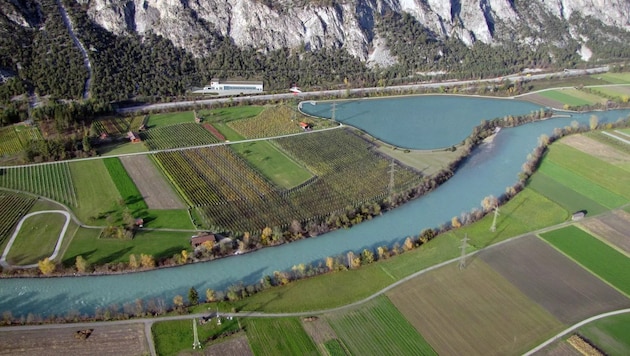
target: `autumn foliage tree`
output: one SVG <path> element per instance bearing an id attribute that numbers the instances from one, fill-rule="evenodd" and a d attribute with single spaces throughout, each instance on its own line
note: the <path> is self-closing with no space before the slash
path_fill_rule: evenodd
<path id="1" fill-rule="evenodd" d="M 42 274 L 46 275 L 50 275 L 51 274 L 55 271 L 56 267 L 55 263 L 52 261 L 47 257 L 42 260 L 38 262 L 38 267 Z"/>

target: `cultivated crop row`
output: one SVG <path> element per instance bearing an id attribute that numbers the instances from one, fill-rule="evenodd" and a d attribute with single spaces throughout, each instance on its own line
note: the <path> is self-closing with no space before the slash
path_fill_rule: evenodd
<path id="1" fill-rule="evenodd" d="M 255 355 L 277 355 L 281 354 L 290 355 L 290 354 L 297 355 L 318 355 L 317 348 L 302 326 L 297 318 L 253 318 L 247 320 L 247 334 L 250 345 Z"/>
<path id="2" fill-rule="evenodd" d="M 362 354 L 425 355 L 436 354 L 433 350 L 393 304 L 385 297 L 380 297 L 359 309 L 329 317 L 329 321 L 336 333 L 353 354 L 362 355 Z"/>
<path id="3" fill-rule="evenodd" d="M 72 207 L 77 207 L 77 201 L 76 192 L 72 180 L 68 163 L 64 162 L 55 164 L 10 168 L 3 168 L 0 172 L 0 187 L 4 187 L 29 192 L 52 199 Z"/>
<path id="4" fill-rule="evenodd" d="M 21 126 L 11 126 L 0 129 L 0 156 L 15 154 L 23 150 L 30 141 L 41 139 L 41 135 L 38 129 L 34 127 L 19 125 Z"/>
<path id="5" fill-rule="evenodd" d="M 28 212 L 36 200 L 35 198 L 3 191 L 0 194 L 0 244 L 7 238 L 20 218 Z"/>
<path id="6" fill-rule="evenodd" d="M 109 135 L 119 135 L 124 134 L 129 130 L 130 124 L 126 119 L 118 117 L 112 117 L 108 118 L 104 118 L 93 122 L 94 127 L 99 135 L 103 133 L 107 133 Z"/>
<path id="7" fill-rule="evenodd" d="M 299 118 L 294 118 L 300 116 L 287 106 L 279 106 L 266 109 L 255 117 L 236 121 L 229 122 L 228 126 L 247 138 L 253 138 L 270 137 L 300 132 L 304 130 L 299 126 Z"/>
<path id="8" fill-rule="evenodd" d="M 279 191 L 228 146 L 221 146 L 175 152 L 162 152 L 155 155 L 167 174 L 189 202 L 201 212 L 204 220 L 210 225 L 233 231 L 258 231 L 266 226 L 288 226 L 294 219 L 303 222 L 314 219 L 320 220 L 333 213 L 343 211 L 349 206 L 360 206 L 381 200 L 389 195 L 390 162 L 368 150 L 369 144 L 351 133 L 343 130 L 334 130 L 317 134 L 299 136 L 279 140 L 280 145 L 287 153 L 311 169 L 316 166 L 320 174 L 318 178 L 298 189 L 287 191 Z M 408 186 L 420 180 L 420 176 L 395 164 L 394 182 L 396 187 Z"/>
<path id="9" fill-rule="evenodd" d="M 180 124 L 161 127 L 148 130 L 141 133 L 141 137 L 149 149 L 154 150 L 176 148 L 209 144 L 219 142 L 217 138 L 199 124 L 193 123 L 184 123 Z"/>

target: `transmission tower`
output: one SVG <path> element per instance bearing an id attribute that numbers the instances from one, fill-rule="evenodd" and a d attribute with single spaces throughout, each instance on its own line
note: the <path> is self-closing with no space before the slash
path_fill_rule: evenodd
<path id="1" fill-rule="evenodd" d="M 462 239 L 461 254 L 458 267 L 459 267 L 460 270 L 462 270 L 466 267 L 466 263 L 465 258 L 466 254 L 467 240 L 468 242 L 467 234 L 464 235 L 466 236 Z"/>
<path id="2" fill-rule="evenodd" d="M 197 348 L 201 349 L 202 347 L 198 337 L 197 324 L 195 317 L 193 320 L 193 327 L 194 341 L 192 346 L 194 350 L 195 349 Z"/>
<path id="3" fill-rule="evenodd" d="M 393 195 L 395 186 L 395 180 L 394 180 L 396 169 L 394 160 L 392 159 L 389 172 L 390 174 L 390 180 L 388 186 L 389 194 L 390 196 Z"/>
<path id="4" fill-rule="evenodd" d="M 331 108 L 331 118 L 334 123 L 336 120 L 335 113 L 336 115 L 336 104 L 337 103 L 333 102 Z"/>
<path id="5" fill-rule="evenodd" d="M 499 210 L 498 204 L 494 209 L 494 216 L 492 225 L 490 229 L 490 231 L 495 232 L 496 230 L 496 223 L 498 215 L 500 215 Z"/>

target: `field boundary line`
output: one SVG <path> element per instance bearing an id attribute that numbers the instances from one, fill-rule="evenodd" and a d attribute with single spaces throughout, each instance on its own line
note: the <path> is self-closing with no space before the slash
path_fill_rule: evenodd
<path id="1" fill-rule="evenodd" d="M 625 143 L 628 144 L 630 144 L 630 140 L 627 140 L 623 138 L 609 133 L 605 131 L 602 131 L 603 134 L 610 137 Z"/>
<path id="2" fill-rule="evenodd" d="M 576 329 L 593 321 L 608 317 L 626 313 L 630 313 L 630 308 L 604 313 L 591 317 L 569 327 L 536 347 L 529 351 L 523 354 L 523 356 L 529 356 L 541 350 L 550 344 Z"/>

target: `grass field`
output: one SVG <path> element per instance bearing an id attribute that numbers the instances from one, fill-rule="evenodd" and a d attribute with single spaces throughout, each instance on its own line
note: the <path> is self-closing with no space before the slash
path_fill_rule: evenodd
<path id="1" fill-rule="evenodd" d="M 562 90 L 551 90 L 538 93 L 540 95 L 548 98 L 562 103 L 571 106 L 578 106 L 591 105 L 595 103 L 603 100 L 604 99 L 591 94 L 583 95 L 587 93 L 580 92 L 575 89 L 564 89 Z"/>
<path id="2" fill-rule="evenodd" d="M 179 253 L 185 249 L 190 249 L 190 232 L 150 231 L 152 232 L 138 231 L 132 240 L 128 240 L 111 238 L 99 238 L 101 230 L 95 229 L 80 228 L 76 233 L 66 251 L 63 257 L 63 264 L 67 266 L 71 266 L 75 264 L 76 257 L 80 255 L 93 265 L 101 265 L 106 263 L 129 262 L 129 254 L 148 254 L 153 256 L 157 259 L 163 257 L 172 257 L 175 253 Z"/>
<path id="3" fill-rule="evenodd" d="M 247 105 L 249 106 L 241 106 L 203 110 L 198 111 L 198 115 L 202 118 L 204 122 L 209 122 L 213 124 L 218 123 L 222 123 L 254 117 L 261 113 L 266 108 L 263 106 Z"/>
<path id="4" fill-rule="evenodd" d="M 183 351 L 190 350 L 194 339 L 193 334 L 192 320 L 178 320 L 174 321 L 157 322 L 152 325 L 152 333 L 157 354 L 161 356 L 180 355 Z M 216 317 L 203 325 L 197 325 L 198 335 L 200 341 L 205 348 L 208 342 L 220 335 L 224 333 L 238 330 L 238 324 L 236 319 L 231 320 L 223 319 L 221 325 L 216 325 Z"/>
<path id="5" fill-rule="evenodd" d="M 131 210 L 132 214 L 136 214 L 140 211 L 148 209 L 147 205 L 142 197 L 142 196 L 135 184 L 128 174 L 119 158 L 105 158 L 103 161 L 119 193 L 124 200 L 128 208 Z"/>
<path id="6" fill-rule="evenodd" d="M 102 156 L 111 156 L 116 155 L 133 153 L 148 152 L 149 150 L 145 145 L 136 143 L 126 142 L 117 142 L 96 147 L 97 153 Z"/>
<path id="7" fill-rule="evenodd" d="M 626 84 L 630 83 L 630 73 L 626 72 L 616 73 L 610 72 L 606 72 L 608 73 L 604 73 L 592 75 L 593 76 L 591 77 L 600 78 L 605 81 L 614 84 Z"/>
<path id="8" fill-rule="evenodd" d="M 339 337 L 353 355 L 431 355 L 436 354 L 431 347 L 386 296 L 381 296 L 355 309 L 325 316 Z"/>
<path id="9" fill-rule="evenodd" d="M 310 179 L 313 175 L 306 169 L 282 152 L 269 141 L 258 141 L 239 144 L 229 146 L 244 158 L 264 176 L 281 188 L 286 189 L 292 188 Z"/>
<path id="10" fill-rule="evenodd" d="M 298 318 L 256 318 L 246 320 L 246 331 L 251 348 L 256 356 L 265 355 L 320 355 L 316 346 L 304 330 Z"/>
<path id="11" fill-rule="evenodd" d="M 56 213 L 44 213 L 29 217 L 24 222 L 7 256 L 7 260 L 10 264 L 17 265 L 27 265 L 36 263 L 44 258 L 52 255 L 66 219 L 66 216 Z"/>
<path id="12" fill-rule="evenodd" d="M 617 355 L 621 356 L 630 354 L 630 314 L 626 313 L 601 319 L 588 324 L 580 328 L 578 332 L 596 345 L 599 349 L 603 351 L 608 355 Z"/>
<path id="13" fill-rule="evenodd" d="M 157 114 L 153 114 L 149 115 L 147 126 L 148 129 L 152 129 L 176 124 L 187 123 L 194 123 L 194 115 L 192 111 L 186 111 L 184 112 L 163 113 Z"/>
<path id="14" fill-rule="evenodd" d="M 496 355 L 521 353 L 538 344 L 563 327 L 561 323 L 479 259 L 475 259 L 463 270 L 458 269 L 456 264 L 451 264 L 418 277 L 386 293 L 398 309 L 423 336 L 438 354 L 459 355 Z"/>
<path id="15" fill-rule="evenodd" d="M 597 93 L 600 93 L 607 96 L 614 97 L 618 98 L 619 99 L 630 96 L 630 86 L 619 86 L 615 87 L 603 87 L 589 88 L 593 91 Z"/>
<path id="16" fill-rule="evenodd" d="M 326 350 L 330 356 L 343 356 L 348 355 L 345 350 L 344 348 L 338 339 L 332 339 L 324 343 L 324 346 Z"/>
<path id="17" fill-rule="evenodd" d="M 189 229 L 194 229 L 188 211 L 185 209 L 148 209 L 143 214 L 144 226 L 148 228 L 152 228 Z"/>
<path id="18" fill-rule="evenodd" d="M 616 208 L 628 202 L 628 199 L 625 198 L 611 192 L 587 179 L 575 174 L 567 169 L 557 165 L 548 160 L 544 160 L 538 170 L 559 183 L 608 208 Z"/>
<path id="19" fill-rule="evenodd" d="M 461 154 L 461 147 L 458 147 L 456 151 L 452 152 L 447 150 L 435 151 L 422 151 L 408 150 L 396 148 L 384 144 L 380 144 L 377 150 L 401 162 L 422 172 L 423 175 L 428 176 L 433 175 L 449 165 L 453 160 Z"/>
<path id="20" fill-rule="evenodd" d="M 574 226 L 569 226 L 564 228 L 541 234 L 540 236 L 561 251 L 595 274 L 627 295 L 630 295 L 630 274 L 626 272 L 630 269 L 630 258 L 584 231 Z"/>
<path id="21" fill-rule="evenodd" d="M 543 173 L 538 173 L 530 179 L 528 183 L 528 187 L 535 190 L 549 199 L 557 203 L 571 213 L 583 210 L 586 210 L 586 214 L 589 216 L 600 214 L 608 209 L 595 201 L 560 183 Z"/>
<path id="22" fill-rule="evenodd" d="M 582 152 L 564 144 L 559 143 L 550 146 L 548 151 L 544 158 L 577 174 L 597 184 L 610 191 L 627 199 L 630 199 L 630 176 L 627 171 Z"/>
<path id="23" fill-rule="evenodd" d="M 90 160 L 86 161 L 74 162 L 69 163 L 72 177 L 77 196 L 78 206 L 74 211 L 79 220 L 93 224 L 105 224 L 104 218 L 98 218 L 100 215 L 112 210 L 117 206 L 118 201 L 122 198 L 110 176 L 110 175 L 102 160 Z"/>

